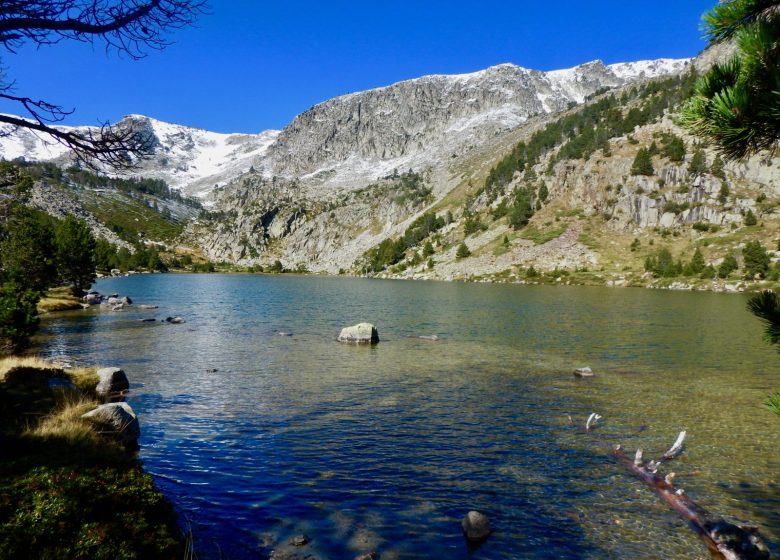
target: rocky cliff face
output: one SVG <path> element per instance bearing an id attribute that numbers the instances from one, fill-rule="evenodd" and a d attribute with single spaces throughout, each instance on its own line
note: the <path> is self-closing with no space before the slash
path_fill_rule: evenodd
<path id="1" fill-rule="evenodd" d="M 686 60 L 661 60 L 606 66 L 599 60 L 566 70 L 541 72 L 509 64 L 498 65 L 479 72 L 461 75 L 436 75 L 400 82 L 390 86 L 334 98 L 318 105 L 301 114 L 281 132 L 269 149 L 261 165 L 267 175 L 304 178 L 315 191 L 325 192 L 340 188 L 357 188 L 393 170 L 434 166 L 440 160 L 459 156 L 498 134 L 515 128 L 534 116 L 559 112 L 603 89 L 618 87 L 636 80 L 679 72 L 690 63 Z"/>

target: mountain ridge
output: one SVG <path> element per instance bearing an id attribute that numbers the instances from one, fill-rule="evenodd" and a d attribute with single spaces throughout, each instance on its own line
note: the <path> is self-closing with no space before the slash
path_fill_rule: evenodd
<path id="1" fill-rule="evenodd" d="M 267 130 L 256 134 L 221 133 L 170 123 L 131 112 L 116 125 L 147 129 L 153 136 L 156 144 L 154 156 L 129 174 L 165 180 L 171 187 L 201 198 L 208 198 L 216 187 L 226 185 L 254 167 L 266 175 L 307 176 L 315 187 L 319 184 L 324 189 L 353 188 L 387 173 L 394 167 L 418 166 L 453 146 L 457 149 L 500 130 L 517 126 L 535 114 L 560 110 L 567 104 L 581 101 L 599 87 L 619 85 L 623 82 L 679 71 L 689 63 L 689 59 L 660 59 L 608 65 L 595 60 L 567 69 L 544 72 L 504 63 L 466 74 L 433 74 L 328 99 L 303 112 L 282 130 Z M 6 126 L 0 139 L 0 157 L 68 163 L 68 149 L 25 130 L 13 132 Z M 337 118 L 333 129 L 318 137 L 316 123 L 322 116 L 319 111 L 332 111 L 334 107 L 344 113 Z M 365 114 L 342 106 L 356 101 L 382 106 L 367 129 Z M 403 98 L 375 99 L 399 89 L 410 88 L 423 98 L 407 107 Z M 336 129 L 348 129 L 358 123 L 354 142 L 343 142 Z M 405 110 L 405 116 L 389 123 L 382 117 Z M 458 112 L 458 101 L 467 101 L 471 105 Z M 419 130 L 425 123 L 440 123 L 429 130 Z M 602 81 L 589 80 L 589 73 L 597 72 Z M 429 153 L 431 144 L 439 142 L 434 153 Z M 479 99 L 479 92 L 488 92 L 487 98 Z M 448 133 L 446 142 L 439 136 Z M 91 128 L 79 126 L 64 129 Z"/>

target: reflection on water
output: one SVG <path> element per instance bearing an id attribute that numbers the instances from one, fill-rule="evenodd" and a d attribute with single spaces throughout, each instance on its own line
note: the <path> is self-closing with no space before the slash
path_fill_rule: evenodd
<path id="1" fill-rule="evenodd" d="M 662 451 L 682 428 L 691 434 L 686 452 L 674 467 L 681 485 L 703 505 L 734 520 L 756 522 L 770 540 L 780 540 L 780 460 L 776 452 L 780 421 L 759 408 L 765 394 L 780 386 L 780 357 L 761 342 L 761 326 L 745 311 L 743 296 L 588 288 L 500 286 L 301 277 L 163 275 L 100 281 L 97 290 L 130 295 L 136 302 L 160 305 L 159 310 L 63 314 L 46 322 L 37 352 L 78 362 L 124 366 L 133 384 L 131 403 L 139 413 L 143 432 L 141 453 L 147 468 L 192 524 L 200 558 L 263 558 L 294 534 L 307 533 L 314 541 L 302 551 L 324 558 L 350 558 L 359 552 L 378 550 L 384 558 L 707 558 L 699 541 L 653 494 L 615 465 L 607 450 L 616 443 Z M 496 533 L 477 551 L 468 551 L 460 531 L 459 519 L 472 508 L 490 515 Z M 334 342 L 341 327 L 363 321 L 376 323 L 383 341 L 374 348 L 354 348 Z M 582 422 L 592 410 L 604 415 L 607 423 L 593 435 L 569 427 L 567 414 Z M 140 317 L 185 316 L 187 324 L 141 323 Z M 570 370 L 589 364 L 598 375 L 592 380 L 575 380 Z M 437 333 L 439 343 L 409 337 Z"/>

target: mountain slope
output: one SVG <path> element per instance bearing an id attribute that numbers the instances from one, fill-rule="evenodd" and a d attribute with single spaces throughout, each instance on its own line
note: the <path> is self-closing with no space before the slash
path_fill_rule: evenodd
<path id="1" fill-rule="evenodd" d="M 255 135 L 247 134 L 222 134 L 164 122 L 140 115 L 128 115 L 117 123 L 117 127 L 129 127 L 147 135 L 152 140 L 153 156 L 149 159 L 138 162 L 138 168 L 119 176 L 139 176 L 144 178 L 165 180 L 168 185 L 189 195 L 204 197 L 217 185 L 223 185 L 244 173 L 260 158 L 278 135 L 278 131 L 270 130 Z M 72 162 L 69 150 L 63 145 L 24 129 L 13 130 L 9 125 L 0 125 L 0 157 L 7 160 L 21 158 L 27 161 L 49 161 L 65 166 Z M 89 127 L 73 127 L 80 130 Z M 71 129 L 63 126 L 58 128 Z"/>
<path id="2" fill-rule="evenodd" d="M 220 192 L 218 220 L 196 224 L 190 233 L 201 240 L 212 258 L 226 257 L 240 262 L 264 264 L 278 258 L 287 268 L 366 273 L 389 277 L 531 281 L 579 281 L 644 285 L 668 282 L 645 270 L 645 261 L 657 258 L 659 248 L 668 248 L 682 270 L 697 248 L 703 254 L 710 276 L 729 254 L 741 259 L 741 246 L 751 239 L 773 249 L 780 227 L 773 211 L 780 201 L 776 184 L 778 159 L 754 158 L 744 164 L 720 167 L 713 152 L 702 148 L 703 168 L 692 171 L 694 155 L 701 147 L 673 123 L 674 109 L 688 96 L 693 76 L 686 74 L 637 83 L 602 94 L 569 111 L 531 118 L 525 124 L 493 135 L 461 154 L 436 160 L 415 173 L 418 197 L 404 193 L 405 174 L 391 173 L 354 191 L 328 197 L 304 186 L 307 178 L 264 178 L 259 172 L 242 178 Z M 634 159 L 641 148 L 653 150 L 653 173 L 639 176 L 632 171 Z M 518 201 L 526 195 L 532 210 L 524 223 L 513 223 Z M 701 279 L 698 274 L 687 282 L 711 287 L 738 286 L 719 279 Z M 456 254 L 462 241 L 472 254 L 464 259 Z M 758 225 L 751 225 L 750 214 L 757 216 Z"/>
<path id="3" fill-rule="evenodd" d="M 471 74 L 426 76 L 367 91 L 345 95 L 323 102 L 298 116 L 282 132 L 270 130 L 259 134 L 221 134 L 163 122 L 140 115 L 129 115 L 116 124 L 121 127 L 131 127 L 151 136 L 155 154 L 128 175 L 165 180 L 171 187 L 205 199 L 216 186 L 223 186 L 254 167 L 268 177 L 303 178 L 306 186 L 324 193 L 340 188 L 358 188 L 396 169 L 420 168 L 469 149 L 496 134 L 518 126 L 532 116 L 560 111 L 601 89 L 620 86 L 636 80 L 678 72 L 690 61 L 666 59 L 606 66 L 599 60 L 566 70 L 540 72 L 505 63 Z M 13 131 L 7 126 L 0 129 L 0 157 L 7 159 L 23 158 L 29 161 L 53 161 L 67 166 L 69 155 L 65 147 L 25 130 Z"/>

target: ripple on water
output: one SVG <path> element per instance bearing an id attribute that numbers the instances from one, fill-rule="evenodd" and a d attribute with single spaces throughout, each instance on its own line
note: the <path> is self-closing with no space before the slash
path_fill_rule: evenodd
<path id="1" fill-rule="evenodd" d="M 304 550 L 325 558 L 346 558 L 375 548 L 386 558 L 638 558 L 706 558 L 698 539 L 646 489 L 611 461 L 608 450 L 616 443 L 653 450 L 667 449 L 679 429 L 689 430 L 689 447 L 674 467 L 683 486 L 709 508 L 737 520 L 756 522 L 772 540 L 780 537 L 780 460 L 776 454 L 776 421 L 757 407 L 767 392 L 780 385 L 780 365 L 774 352 L 762 345 L 760 327 L 745 311 L 742 296 L 627 290 L 471 285 L 290 277 L 157 275 L 101 281 L 96 289 L 127 294 L 135 300 L 160 305 L 158 316 L 182 315 L 187 326 L 139 323 L 148 312 L 62 314 L 46 321 L 37 352 L 82 363 L 122 364 L 133 382 L 132 404 L 141 415 L 143 463 L 193 526 L 200 558 L 262 558 L 300 532 L 314 538 Z M 467 549 L 460 531 L 460 518 L 472 508 L 489 514 L 496 533 L 478 550 Z M 383 341 L 375 348 L 354 348 L 333 342 L 341 326 L 367 320 L 377 323 Z M 607 417 L 597 432 L 587 434 L 569 425 L 569 414 L 580 424 L 594 410 Z M 573 379 L 572 368 L 590 364 L 597 376 L 588 380 Z M 408 336 L 439 334 L 436 344 Z"/>

